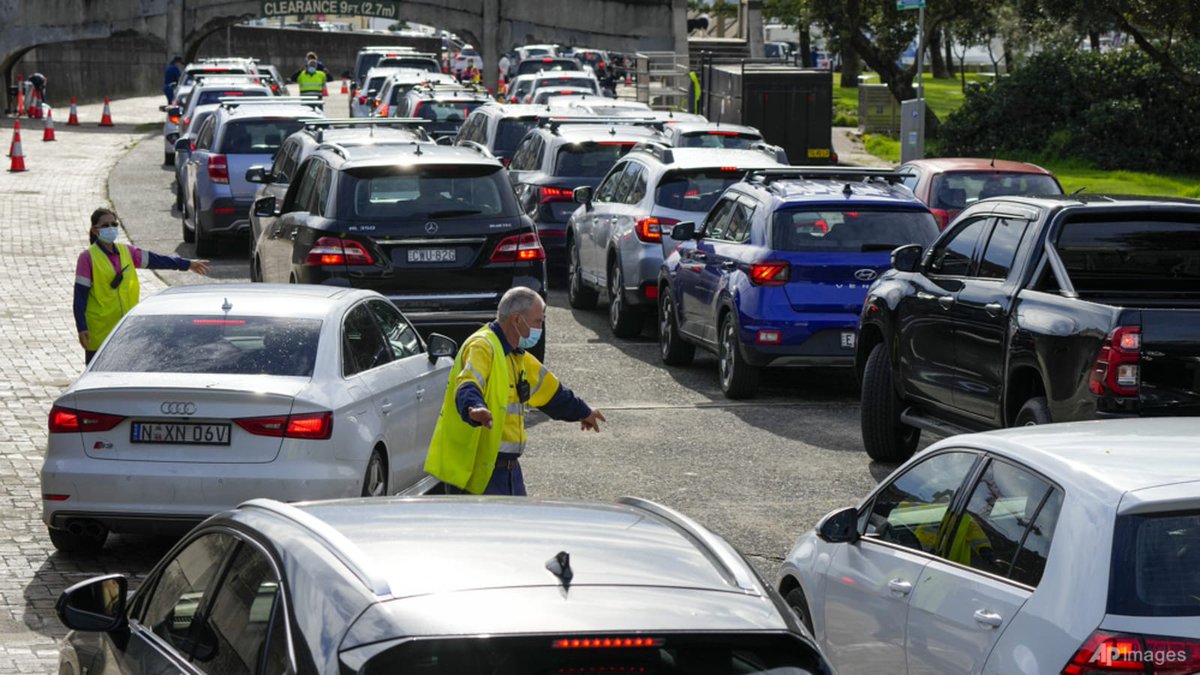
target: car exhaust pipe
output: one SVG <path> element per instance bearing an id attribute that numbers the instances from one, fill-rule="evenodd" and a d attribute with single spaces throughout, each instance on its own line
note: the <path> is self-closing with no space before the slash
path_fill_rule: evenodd
<path id="1" fill-rule="evenodd" d="M 65 529 L 71 534 L 75 536 L 85 536 L 92 539 L 99 539 L 107 534 L 107 529 L 103 524 L 96 520 L 90 519 L 77 519 L 69 519 L 65 525 Z"/>

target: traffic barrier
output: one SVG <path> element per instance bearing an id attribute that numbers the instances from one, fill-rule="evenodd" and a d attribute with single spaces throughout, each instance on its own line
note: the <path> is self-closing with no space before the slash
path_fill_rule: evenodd
<path id="1" fill-rule="evenodd" d="M 12 140 L 10 146 L 7 156 L 12 157 L 19 135 L 20 127 L 19 118 L 14 121 L 14 135 Z"/>
<path id="2" fill-rule="evenodd" d="M 11 158 L 10 172 L 22 172 L 27 171 L 24 160 L 24 157 L 20 137 L 19 128 L 14 128 L 13 144 Z"/>
<path id="3" fill-rule="evenodd" d="M 76 103 L 76 98 L 72 95 L 70 104 L 69 117 L 67 123 L 68 126 L 78 126 L 79 124 Z"/>
<path id="4" fill-rule="evenodd" d="M 349 94 L 348 80 L 345 78 L 342 79 L 341 89 L 340 94 Z"/>
<path id="5" fill-rule="evenodd" d="M 106 127 L 110 127 L 114 126 L 111 116 L 110 105 L 110 99 L 106 96 L 104 99 L 104 104 L 101 121 L 100 120 L 99 126 Z"/>
<path id="6" fill-rule="evenodd" d="M 56 141 L 55 134 L 54 124 L 52 116 L 52 108 L 47 107 L 45 114 L 45 125 L 42 139 L 44 142 L 49 141 Z"/>

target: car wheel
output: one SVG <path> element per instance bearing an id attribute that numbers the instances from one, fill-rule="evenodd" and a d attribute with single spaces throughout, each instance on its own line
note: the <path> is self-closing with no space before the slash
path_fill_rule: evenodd
<path id="1" fill-rule="evenodd" d="M 168 152 L 164 151 L 164 165 L 173 165 L 174 163 L 175 154 L 172 152 Z"/>
<path id="2" fill-rule="evenodd" d="M 795 614 L 800 622 L 808 629 L 809 633 L 815 635 L 812 622 L 811 613 L 807 604 L 807 600 L 802 590 L 798 587 L 788 592 L 785 597 L 787 603 Z"/>
<path id="3" fill-rule="evenodd" d="M 1045 397 L 1034 397 L 1025 402 L 1017 414 L 1013 426 L 1019 427 L 1030 426 L 1043 425 L 1052 423 L 1050 411 Z"/>
<path id="4" fill-rule="evenodd" d="M 721 322 L 718 361 L 719 378 L 722 390 L 728 399 L 741 399 L 753 397 L 758 384 L 760 372 L 758 368 L 746 362 L 739 348 L 736 325 L 733 313 L 729 311 Z"/>
<path id="5" fill-rule="evenodd" d="M 198 203 L 193 203 L 193 210 L 194 236 L 196 253 L 200 258 L 205 258 L 214 256 L 217 250 L 217 242 L 211 235 L 207 235 L 203 232 L 201 224 L 200 212 Z"/>
<path id="6" fill-rule="evenodd" d="M 183 210 L 183 195 L 182 188 L 177 182 L 174 187 L 175 199 L 175 209 L 182 214 Z"/>
<path id="7" fill-rule="evenodd" d="M 615 257 L 610 263 L 608 278 L 609 282 L 609 319 L 610 327 L 614 335 L 621 338 L 630 338 L 637 337 L 641 332 L 643 320 L 641 313 L 627 304 L 625 300 L 622 267 Z"/>
<path id="8" fill-rule="evenodd" d="M 598 293 L 593 289 L 587 287 L 582 278 L 581 266 L 579 260 L 579 250 L 572 239 L 568 245 L 568 300 L 571 307 L 576 309 L 587 310 L 595 309 L 598 299 Z"/>
<path id="9" fill-rule="evenodd" d="M 102 550 L 108 535 L 108 529 L 99 526 L 99 529 L 90 533 L 84 532 L 76 534 L 64 529 L 48 528 L 49 537 L 55 549 L 63 553 L 78 554 L 91 554 L 98 553 Z"/>
<path id="10" fill-rule="evenodd" d="M 375 497 L 388 496 L 388 487 L 387 468 L 380 450 L 376 449 L 372 454 L 365 472 L 361 497 Z"/>
<path id="11" fill-rule="evenodd" d="M 905 424 L 901 421 L 902 403 L 894 388 L 890 360 L 885 344 L 879 344 L 874 347 L 867 360 L 863 373 L 861 408 L 861 431 L 865 450 L 872 460 L 883 462 L 898 463 L 907 460 L 914 452 L 920 437 L 920 429 Z"/>
<path id="12" fill-rule="evenodd" d="M 689 365 L 693 361 L 695 353 L 695 346 L 682 338 L 679 334 L 673 299 L 669 287 L 664 287 L 660 292 L 658 319 L 658 327 L 661 359 L 666 365 L 681 366 Z"/>
<path id="13" fill-rule="evenodd" d="M 188 228 L 186 205 L 181 202 L 180 208 L 182 236 L 184 243 L 195 243 L 195 230 Z"/>

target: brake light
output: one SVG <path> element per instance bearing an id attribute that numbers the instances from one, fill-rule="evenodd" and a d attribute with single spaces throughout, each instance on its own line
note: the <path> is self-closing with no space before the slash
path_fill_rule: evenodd
<path id="1" fill-rule="evenodd" d="M 214 213 L 218 215 L 228 215 L 233 214 L 238 210 L 234 207 L 219 207 L 213 209 Z"/>
<path id="2" fill-rule="evenodd" d="M 222 93 L 222 96 L 228 97 L 245 96 L 244 92 L 238 91 L 228 91 Z"/>
<path id="3" fill-rule="evenodd" d="M 192 323 L 199 326 L 212 325 L 245 325 L 245 320 L 231 319 L 193 319 Z"/>
<path id="4" fill-rule="evenodd" d="M 1122 326 L 1113 330 L 1103 343 L 1096 356 L 1089 379 L 1089 391 L 1096 395 L 1104 395 L 1107 391 L 1119 396 L 1137 396 L 1140 378 L 1140 326 Z"/>
<path id="5" fill-rule="evenodd" d="M 227 161 L 225 155 L 219 154 L 214 154 L 209 156 L 207 166 L 208 174 L 212 183 L 229 184 L 229 178 Z"/>
<path id="6" fill-rule="evenodd" d="M 721 167 L 718 169 L 722 172 L 735 172 L 739 171 L 739 167 L 727 166 L 725 167 Z"/>
<path id="7" fill-rule="evenodd" d="M 597 145 L 602 146 L 612 146 L 631 147 L 636 144 L 632 142 L 603 141 L 597 143 Z"/>
<path id="8" fill-rule="evenodd" d="M 364 95 L 358 97 L 358 100 L 360 104 L 366 104 L 367 99 L 368 98 Z"/>
<path id="9" fill-rule="evenodd" d="M 515 235 L 504 238 L 498 245 L 490 257 L 490 262 L 523 262 L 541 260 L 545 259 L 545 252 L 536 234 L 529 233 Z"/>
<path id="10" fill-rule="evenodd" d="M 387 117 L 389 113 L 389 105 L 385 103 L 378 107 L 378 116 L 383 117 Z"/>
<path id="11" fill-rule="evenodd" d="M 169 122 L 172 124 L 179 124 L 180 120 L 180 116 L 178 115 L 170 115 L 169 118 Z"/>
<path id="12" fill-rule="evenodd" d="M 947 211 L 939 209 L 930 209 L 932 214 L 938 222 L 939 230 L 944 230 L 949 223 L 950 219 Z"/>
<path id="13" fill-rule="evenodd" d="M 782 285 L 787 282 L 789 277 L 790 266 L 787 262 L 769 261 L 759 263 L 755 264 L 750 267 L 750 277 L 752 282 L 757 285 L 768 286 L 777 286 Z"/>
<path id="14" fill-rule="evenodd" d="M 325 440 L 331 438 L 333 423 L 332 412 L 326 412 L 234 419 L 235 423 L 244 430 L 254 435 L 275 437 Z"/>
<path id="15" fill-rule="evenodd" d="M 756 334 L 756 344 L 764 344 L 777 345 L 781 343 L 781 333 L 777 330 L 759 330 Z"/>
<path id="16" fill-rule="evenodd" d="M 679 221 L 669 218 L 648 217 L 637 221 L 634 230 L 634 232 L 638 239 L 647 243 L 656 243 L 661 242 L 663 234 L 663 226 L 677 224 Z"/>
<path id="17" fill-rule="evenodd" d="M 716 130 L 707 132 L 708 135 L 727 136 L 739 136 L 738 132 L 728 131 L 714 131 Z"/>
<path id="18" fill-rule="evenodd" d="M 568 202 L 573 201 L 573 191 L 568 189 L 551 187 L 540 187 L 540 203 L 561 202 Z"/>
<path id="19" fill-rule="evenodd" d="M 1200 665 L 1200 641 L 1181 638 L 1148 636 L 1095 631 L 1085 642 L 1061 671 L 1063 675 L 1094 675 L 1117 672 L 1152 673 L 1158 675 L 1182 675 L 1196 672 Z"/>
<path id="20" fill-rule="evenodd" d="M 51 409 L 49 415 L 49 433 L 67 433 L 88 431 L 93 432 L 110 431 L 126 418 L 122 416 L 72 409 L 55 405 Z"/>
<path id="21" fill-rule="evenodd" d="M 552 647 L 556 649 L 583 649 L 606 648 L 637 648 L 658 647 L 664 645 L 664 640 L 660 638 L 644 637 L 608 637 L 598 638 L 569 638 L 557 639 L 552 642 Z"/>
<path id="22" fill-rule="evenodd" d="M 374 264 L 373 258 L 361 243 L 357 241 L 340 239 L 336 237 L 321 237 L 309 251 L 306 257 L 305 264 L 312 265 L 331 265 L 354 266 L 370 265 Z"/>

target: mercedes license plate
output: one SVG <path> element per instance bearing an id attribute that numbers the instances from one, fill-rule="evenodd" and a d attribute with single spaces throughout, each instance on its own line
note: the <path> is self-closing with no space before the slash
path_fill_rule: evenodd
<path id="1" fill-rule="evenodd" d="M 452 248 L 422 248 L 420 249 L 408 249 L 407 254 L 407 259 L 409 263 L 452 263 L 456 261 L 456 249 Z"/>
<path id="2" fill-rule="evenodd" d="M 140 443 L 204 445 L 230 445 L 231 428 L 228 424 L 180 423 L 133 422 L 131 428 L 131 443 Z"/>
<path id="3" fill-rule="evenodd" d="M 842 348 L 851 349 L 855 348 L 856 344 L 856 332 L 842 332 L 841 337 L 840 344 Z"/>

